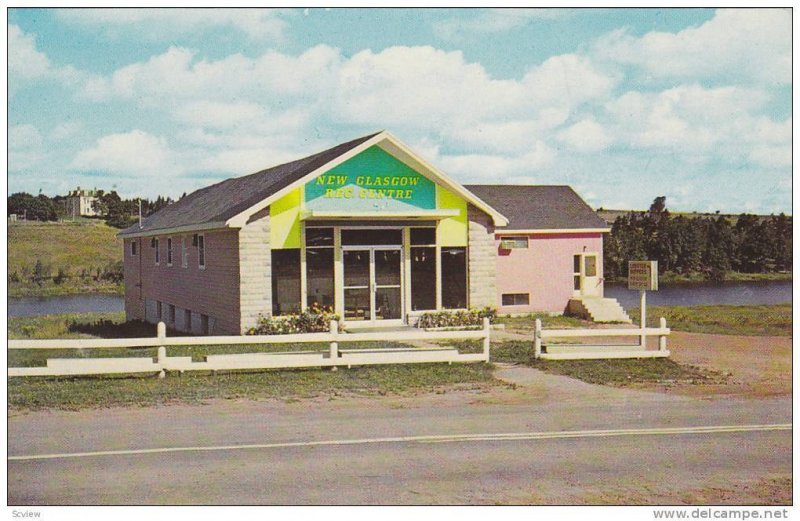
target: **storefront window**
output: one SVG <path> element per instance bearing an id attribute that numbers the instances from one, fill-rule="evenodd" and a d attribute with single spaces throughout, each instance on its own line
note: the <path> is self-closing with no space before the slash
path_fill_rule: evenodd
<path id="1" fill-rule="evenodd" d="M 328 246 L 331 247 L 334 245 L 334 239 L 333 228 L 306 228 L 305 234 L 306 238 L 306 247 L 324 247 Z"/>
<path id="2" fill-rule="evenodd" d="M 436 251 L 435 247 L 411 247 L 411 300 L 412 310 L 434 310 L 436 306 Z"/>
<path id="3" fill-rule="evenodd" d="M 466 248 L 460 247 L 456 248 L 441 248 L 441 255 L 442 299 L 442 307 L 446 309 L 467 308 L 467 279 Z"/>
<path id="4" fill-rule="evenodd" d="M 307 306 L 311 307 L 315 305 L 333 307 L 334 303 L 334 252 L 333 248 L 307 248 L 306 252 L 307 288 Z"/>
<path id="5" fill-rule="evenodd" d="M 272 250 L 272 315 L 277 316 L 295 312 L 299 312 L 301 299 L 300 274 L 300 249 L 282 249 L 280 250 Z"/>

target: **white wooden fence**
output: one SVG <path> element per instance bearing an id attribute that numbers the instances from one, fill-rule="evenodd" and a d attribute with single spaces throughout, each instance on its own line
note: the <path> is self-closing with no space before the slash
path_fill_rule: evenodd
<path id="1" fill-rule="evenodd" d="M 534 357 L 543 359 L 558 360 L 630 358 L 656 358 L 667 357 L 671 354 L 667 349 L 667 336 L 671 333 L 666 324 L 666 318 L 660 317 L 660 327 L 656 328 L 641 327 L 637 328 L 600 329 L 542 329 L 541 320 L 535 319 L 534 340 Z M 589 338 L 592 337 L 639 337 L 639 344 L 605 344 L 601 345 L 579 344 L 558 344 L 545 342 L 552 339 L 577 338 Z M 646 349 L 646 337 L 658 337 L 658 349 Z"/>
<path id="2" fill-rule="evenodd" d="M 156 373 L 163 378 L 168 370 L 178 372 L 200 370 L 205 371 L 320 367 L 338 368 L 343 366 L 443 362 L 451 363 L 476 362 L 488 362 L 490 354 L 490 327 L 488 318 L 483 318 L 483 329 L 473 330 L 428 332 L 420 330 L 382 332 L 340 333 L 337 321 L 331 321 L 330 332 L 281 335 L 193 337 L 167 337 L 165 324 L 161 321 L 157 327 L 157 336 L 148 338 L 110 339 L 9 340 L 8 349 L 100 349 L 113 348 L 158 347 L 157 357 L 83 358 L 49 358 L 45 367 L 8 367 L 8 376 L 57 376 L 140 373 Z M 191 356 L 167 356 L 167 347 L 174 346 L 250 345 L 257 344 L 295 344 L 299 343 L 329 343 L 329 348 L 324 351 L 263 352 L 228 354 L 209 354 L 203 362 L 193 362 Z M 424 341 L 482 339 L 482 351 L 478 353 L 459 353 L 458 349 L 450 347 L 423 347 L 359 349 L 339 349 L 339 343 L 371 341 Z"/>

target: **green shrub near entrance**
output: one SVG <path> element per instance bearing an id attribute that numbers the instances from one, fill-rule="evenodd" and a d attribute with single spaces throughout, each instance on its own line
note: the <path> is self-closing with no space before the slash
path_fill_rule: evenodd
<path id="1" fill-rule="evenodd" d="M 326 332 L 330 331 L 330 322 L 333 320 L 340 321 L 339 315 L 333 312 L 332 307 L 321 307 L 315 304 L 306 310 L 283 317 L 276 318 L 259 315 L 256 326 L 247 330 L 247 335 L 273 335 L 303 333 Z"/>
<path id="2" fill-rule="evenodd" d="M 479 309 L 427 312 L 421 315 L 417 324 L 418 328 L 458 327 L 461 326 L 481 326 L 484 318 L 489 318 L 491 324 L 494 322 L 497 316 L 497 312 L 494 308 L 488 307 Z"/>

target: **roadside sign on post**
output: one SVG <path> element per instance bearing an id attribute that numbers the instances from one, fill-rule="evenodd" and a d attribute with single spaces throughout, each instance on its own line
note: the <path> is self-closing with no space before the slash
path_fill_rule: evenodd
<path id="1" fill-rule="evenodd" d="M 658 291 L 658 276 L 657 261 L 629 261 L 628 266 L 628 289 L 637 290 L 641 290 Z"/>
<path id="2" fill-rule="evenodd" d="M 643 349 L 646 349 L 646 291 L 650 290 L 653 291 L 658 291 L 658 276 L 657 261 L 629 261 L 628 266 L 628 288 L 634 290 L 640 290 L 640 324 L 641 330 L 640 344 Z"/>

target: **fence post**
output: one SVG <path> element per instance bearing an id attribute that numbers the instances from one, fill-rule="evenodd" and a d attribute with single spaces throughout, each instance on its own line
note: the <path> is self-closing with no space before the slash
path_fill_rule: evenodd
<path id="1" fill-rule="evenodd" d="M 484 335 L 483 340 L 483 352 L 486 362 L 490 362 L 490 319 L 487 317 L 483 317 L 483 331 Z"/>
<path id="2" fill-rule="evenodd" d="M 338 342 L 332 341 L 330 344 L 330 358 L 333 364 L 331 371 L 337 371 L 338 369 L 335 364 L 338 363 Z M 334 337 L 338 336 L 338 320 L 330 320 L 330 332 Z"/>
<path id="3" fill-rule="evenodd" d="M 666 335 L 662 334 L 659 337 L 659 351 L 666 351 L 667 347 L 667 339 Z M 667 323 L 665 317 L 660 317 L 660 328 L 664 330 L 667 326 Z"/>
<path id="4" fill-rule="evenodd" d="M 537 359 L 541 357 L 541 348 L 542 344 L 541 339 L 541 332 L 542 328 L 541 319 L 535 319 L 534 340 L 534 358 Z"/>
<path id="5" fill-rule="evenodd" d="M 165 378 L 165 371 L 163 365 L 166 360 L 166 349 L 165 345 L 166 331 L 166 326 L 164 322 L 160 321 L 157 325 L 157 336 L 160 344 L 158 350 L 157 357 L 158 363 L 161 369 L 158 375 L 159 378 Z"/>

